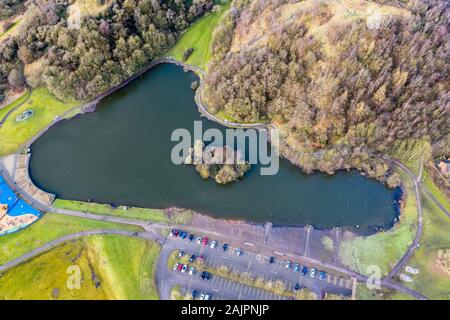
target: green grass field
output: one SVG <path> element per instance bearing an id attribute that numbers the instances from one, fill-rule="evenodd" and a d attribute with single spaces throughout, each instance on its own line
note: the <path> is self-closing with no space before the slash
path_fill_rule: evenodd
<path id="1" fill-rule="evenodd" d="M 199 67 L 205 70 L 208 63 L 211 57 L 211 45 L 213 37 L 213 32 L 224 12 L 225 12 L 230 8 L 231 1 L 223 4 L 218 11 L 210 13 L 200 19 L 188 29 L 172 48 L 165 54 L 181 61 L 185 50 L 192 47 L 194 50 L 190 57 L 184 62 Z"/>
<path id="2" fill-rule="evenodd" d="M 408 247 L 413 241 L 417 228 L 417 210 L 413 187 L 411 179 L 401 171 L 397 171 L 401 174 L 406 196 L 406 203 L 402 215 L 401 222 L 397 224 L 390 230 L 366 237 L 357 237 L 350 240 L 346 240 L 341 243 L 339 254 L 342 262 L 352 269 L 363 274 L 368 274 L 367 269 L 370 265 L 375 265 L 379 266 L 383 275 L 387 275 L 388 273 L 406 251 Z"/>
<path id="3" fill-rule="evenodd" d="M 1 276 L 0 299 L 139 299 L 158 299 L 154 279 L 155 263 L 161 249 L 158 244 L 141 239 L 109 235 L 107 236 L 92 236 L 79 239 L 63 244 L 25 263 L 7 271 Z M 72 283 L 69 277 L 73 275 L 68 268 L 73 266 L 78 267 L 81 272 L 81 281 L 79 289 L 75 288 L 69 289 L 67 283 Z"/>
<path id="4" fill-rule="evenodd" d="M 421 272 L 417 275 L 413 275 L 413 283 L 406 283 L 407 286 L 420 292 L 429 298 L 434 299 L 439 299 L 450 300 L 450 275 L 439 269 L 436 265 L 437 254 L 439 249 L 450 250 L 450 220 L 429 198 L 426 194 L 422 193 L 423 213 L 423 235 L 420 242 L 421 246 L 417 249 L 412 257 L 408 262 L 408 265 L 418 268 Z"/>
<path id="5" fill-rule="evenodd" d="M 390 289 L 385 288 L 379 289 L 381 290 L 367 288 L 366 283 L 358 283 L 356 293 L 356 299 L 359 300 L 415 300 L 415 298 L 409 295 L 402 292 L 398 292 Z"/>
<path id="6" fill-rule="evenodd" d="M 12 33 L 17 27 L 19 25 L 20 21 L 21 20 L 18 20 L 14 22 L 5 32 L 1 33 L 0 34 L 0 40 L 2 40 Z"/>
<path id="7" fill-rule="evenodd" d="M 55 117 L 76 106 L 79 102 L 65 102 L 57 100 L 46 88 L 37 88 L 32 91 L 29 101 L 12 113 L 0 129 L 0 135 L 2 138 L 0 141 L 0 156 L 6 155 L 16 152 L 21 145 L 29 140 L 52 122 Z M 16 116 L 27 110 L 34 110 L 34 115 L 30 118 L 22 122 L 16 122 Z"/>
<path id="8" fill-rule="evenodd" d="M 27 100 L 28 96 L 29 96 L 27 91 L 23 91 L 25 92 L 17 99 L 8 105 L 0 109 L 0 120 L 2 120 L 5 115 L 12 109 L 16 107 L 20 104 Z"/>
<path id="9" fill-rule="evenodd" d="M 167 215 L 164 210 L 147 208 L 129 207 L 119 206 L 115 208 L 108 204 L 89 203 L 80 201 L 56 199 L 52 206 L 56 209 L 64 209 L 112 216 L 117 216 L 125 218 L 156 222 L 180 224 L 188 224 L 192 217 L 192 212 L 188 210 L 183 210 L 180 212 L 171 216 Z"/>
<path id="10" fill-rule="evenodd" d="M 83 231 L 95 229 L 115 229 L 137 231 L 141 231 L 140 227 L 93 220 L 50 213 L 47 213 L 40 219 L 29 227 L 12 234 L 0 236 L 0 264 L 3 264 L 16 258 L 34 249 L 43 245 L 48 242 L 59 238 L 65 235 L 74 233 L 79 231 Z"/>
<path id="11" fill-rule="evenodd" d="M 169 222 L 169 218 L 164 212 L 163 210 L 153 209 L 138 208 L 134 207 L 129 207 L 125 209 L 127 207 L 121 206 L 114 208 L 107 204 L 103 204 L 91 203 L 76 201 L 68 200 L 56 199 L 53 204 L 54 208 L 61 209 L 65 209 L 83 212 L 95 213 L 98 214 L 114 216 L 118 216 L 126 218 L 143 220 L 148 221 L 165 222 Z"/>

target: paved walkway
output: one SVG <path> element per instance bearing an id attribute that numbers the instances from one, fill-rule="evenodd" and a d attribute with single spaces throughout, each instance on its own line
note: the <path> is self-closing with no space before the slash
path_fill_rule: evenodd
<path id="1" fill-rule="evenodd" d="M 72 240 L 87 236 L 96 235 L 120 235 L 125 236 L 142 238 L 148 240 L 161 240 L 153 234 L 146 232 L 136 232 L 121 230 L 117 230 L 100 229 L 96 230 L 92 230 L 79 232 L 67 235 L 49 242 L 23 255 L 0 266 L 0 272 L 6 271 L 8 269 L 14 267 L 31 259 L 59 245 Z"/>

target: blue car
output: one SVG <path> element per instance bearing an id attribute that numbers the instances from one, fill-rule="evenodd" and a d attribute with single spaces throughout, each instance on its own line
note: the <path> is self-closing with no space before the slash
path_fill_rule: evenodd
<path id="1" fill-rule="evenodd" d="M 326 279 L 326 272 L 322 271 L 319 271 L 319 279 L 322 280 Z"/>
<path id="2" fill-rule="evenodd" d="M 300 265 L 297 263 L 295 263 L 294 266 L 293 270 L 295 271 L 293 272 L 299 272 L 300 268 Z"/>
<path id="3" fill-rule="evenodd" d="M 302 275 L 305 276 L 307 275 L 309 270 L 308 269 L 305 265 L 302 270 Z"/>
<path id="4" fill-rule="evenodd" d="M 198 290 L 193 290 L 192 293 L 192 298 L 195 299 L 195 296 L 196 298 L 198 292 L 196 291 Z"/>
<path id="5" fill-rule="evenodd" d="M 228 248 L 228 244 L 226 243 L 224 243 L 223 246 L 223 251 L 225 252 L 227 249 Z"/>
<path id="6" fill-rule="evenodd" d="M 181 238 L 184 239 L 187 237 L 187 233 L 183 231 L 181 235 Z"/>

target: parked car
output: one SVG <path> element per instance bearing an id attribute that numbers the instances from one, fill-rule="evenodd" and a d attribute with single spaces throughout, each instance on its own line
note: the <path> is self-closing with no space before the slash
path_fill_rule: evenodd
<path id="1" fill-rule="evenodd" d="M 299 272 L 300 268 L 300 265 L 297 263 L 295 263 L 294 266 L 293 270 L 295 271 L 293 272 Z"/>
<path id="2" fill-rule="evenodd" d="M 400 280 L 407 282 L 412 282 L 413 280 L 411 276 L 410 278 L 410 276 L 403 273 L 400 273 L 399 276 Z"/>
<path id="3" fill-rule="evenodd" d="M 201 274 L 201 279 L 204 280 L 205 280 L 206 274 L 206 273 L 204 270 Z"/>
<path id="4" fill-rule="evenodd" d="M 288 259 L 288 261 L 286 261 L 285 265 L 285 269 L 289 269 L 291 265 L 291 263 Z"/>
<path id="5" fill-rule="evenodd" d="M 199 299 L 202 300 L 206 299 L 205 298 L 205 293 L 202 292 Z"/>
<path id="6" fill-rule="evenodd" d="M 228 248 L 228 244 L 226 243 L 224 243 L 223 246 L 223 251 L 225 252 L 227 249 Z"/>
<path id="7" fill-rule="evenodd" d="M 208 272 L 206 272 L 205 275 L 205 280 L 209 280 L 211 278 L 211 274 Z"/>
<path id="8" fill-rule="evenodd" d="M 238 248 L 236 250 L 236 254 L 237 256 L 241 256 L 243 253 L 242 249 Z"/>
<path id="9" fill-rule="evenodd" d="M 205 294 L 204 300 L 209 300 L 210 299 L 210 295 L 209 294 Z"/>
<path id="10" fill-rule="evenodd" d="M 181 272 L 184 273 L 185 273 L 188 268 L 188 267 L 185 263 L 182 267 L 182 268 Z"/>
<path id="11" fill-rule="evenodd" d="M 190 234 L 188 239 L 190 240 L 188 241 L 193 241 L 194 237 L 194 235 L 192 234 Z"/>
<path id="12" fill-rule="evenodd" d="M 195 261 L 196 257 L 194 254 L 192 254 L 189 260 L 190 263 L 191 261 L 191 263 Z"/>
<path id="13" fill-rule="evenodd" d="M 178 269 L 179 263 L 175 263 L 174 268 L 173 266 L 173 271 L 176 271 Z"/>
<path id="14" fill-rule="evenodd" d="M 193 267 L 191 267 L 189 271 L 189 275 L 193 275 L 195 271 L 195 268 Z"/>
<path id="15" fill-rule="evenodd" d="M 173 237 L 174 235 L 174 229 L 172 229 L 169 234 L 170 237 Z"/>
<path id="16" fill-rule="evenodd" d="M 294 291 L 298 291 L 300 288 L 300 284 L 298 283 L 296 283 L 294 289 Z"/>
<path id="17" fill-rule="evenodd" d="M 319 279 L 321 280 L 325 280 L 327 275 L 326 276 L 326 272 L 322 271 L 319 271 Z"/>
<path id="18" fill-rule="evenodd" d="M 269 259 L 269 263 L 272 264 L 274 263 L 275 259 L 272 255 Z"/>
<path id="19" fill-rule="evenodd" d="M 181 238 L 184 239 L 187 237 L 187 233 L 183 231 L 181 234 Z"/>
<path id="20" fill-rule="evenodd" d="M 210 247 L 211 249 L 215 249 L 217 245 L 217 241 L 213 240 L 215 241 L 212 241 Z"/>
<path id="21" fill-rule="evenodd" d="M 193 290 L 192 293 L 192 298 L 195 299 L 195 297 L 196 297 L 198 293 L 197 290 Z"/>
<path id="22" fill-rule="evenodd" d="M 197 243 L 199 246 L 202 242 L 202 238 L 201 237 L 197 237 Z"/>
<path id="23" fill-rule="evenodd" d="M 405 266 L 405 271 L 411 274 L 416 275 L 420 273 L 418 272 L 420 272 L 418 268 L 416 268 L 409 266 Z"/>
<path id="24" fill-rule="evenodd" d="M 181 271 L 181 270 L 183 266 L 183 264 L 178 264 L 177 270 Z"/>
<path id="25" fill-rule="evenodd" d="M 308 269 L 305 265 L 302 269 L 302 275 L 305 276 L 306 276 L 309 270 Z"/>
<path id="26" fill-rule="evenodd" d="M 173 236 L 176 237 L 178 236 L 178 230 L 174 229 L 173 232 Z"/>
<path id="27" fill-rule="evenodd" d="M 180 258 L 186 253 L 182 250 L 180 250 L 178 254 L 178 257 Z"/>
<path id="28" fill-rule="evenodd" d="M 209 238 L 208 237 L 204 237 L 202 240 L 202 245 L 205 246 L 208 244 Z"/>
<path id="29" fill-rule="evenodd" d="M 313 278 L 316 276 L 316 269 L 314 268 L 312 268 L 310 272 L 310 277 Z"/>

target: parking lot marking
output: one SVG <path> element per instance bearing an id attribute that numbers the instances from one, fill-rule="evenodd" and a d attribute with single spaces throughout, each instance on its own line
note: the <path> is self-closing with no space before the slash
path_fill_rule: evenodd
<path id="1" fill-rule="evenodd" d="M 342 278 L 340 278 L 339 285 L 340 287 L 344 287 L 343 286 L 344 279 Z"/>
<path id="2" fill-rule="evenodd" d="M 347 278 L 345 287 L 348 289 L 350 289 L 352 286 L 351 280 L 349 278 L 348 280 Z"/>

